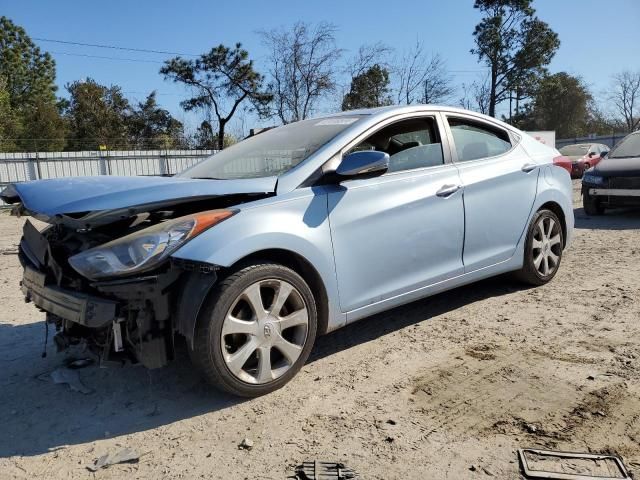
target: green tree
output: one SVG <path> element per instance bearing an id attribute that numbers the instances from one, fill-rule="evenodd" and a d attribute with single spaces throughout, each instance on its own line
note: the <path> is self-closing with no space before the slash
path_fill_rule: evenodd
<path id="1" fill-rule="evenodd" d="M 225 128 L 243 102 L 249 102 L 259 114 L 263 114 L 272 96 L 263 90 L 263 76 L 256 71 L 247 51 L 241 48 L 241 44 L 237 43 L 233 49 L 221 44 L 194 60 L 188 60 L 178 57 L 166 61 L 160 72 L 165 78 L 177 83 L 182 83 L 195 91 L 196 95 L 180 103 L 186 111 L 203 110 L 208 117 L 212 114 L 216 116 L 218 132 L 217 136 L 219 149 L 224 149 Z"/>
<path id="2" fill-rule="evenodd" d="M 10 100 L 10 95 L 6 88 L 6 83 L 2 77 L 0 77 L 0 151 L 10 152 L 18 150 L 17 140 L 22 130 L 21 120 L 17 112 L 12 108 Z"/>
<path id="3" fill-rule="evenodd" d="M 219 149 L 218 135 L 217 135 L 209 121 L 203 121 L 192 137 L 191 142 L 193 148 L 198 149 Z M 226 148 L 238 142 L 236 138 L 226 133 L 223 142 L 223 148 Z"/>
<path id="4" fill-rule="evenodd" d="M 531 102 L 524 108 L 522 114 L 514 116 L 514 124 L 526 130 L 556 130 L 556 138 L 567 138 L 581 136 L 590 133 L 589 129 L 594 119 L 593 100 L 592 95 L 579 77 L 575 77 L 564 72 L 545 77 L 541 80 Z"/>
<path id="5" fill-rule="evenodd" d="M 8 96 L 8 104 L 12 112 L 12 135 L 17 135 L 14 147 L 18 149 L 32 149 L 53 150 L 62 148 L 64 144 L 64 123 L 57 108 L 55 77 L 55 63 L 49 54 L 40 50 L 32 41 L 23 28 L 16 25 L 4 15 L 0 20 L 0 74 L 3 78 L 3 90 Z"/>
<path id="6" fill-rule="evenodd" d="M 372 67 L 360 74 L 352 78 L 350 91 L 344 96 L 342 104 L 342 111 L 360 108 L 370 108 L 390 105 L 392 102 L 390 95 L 390 83 L 388 70 L 375 63 Z"/>
<path id="7" fill-rule="evenodd" d="M 474 8 L 478 9 L 483 15 L 482 20 L 477 24 L 473 33 L 476 46 L 470 51 L 478 57 L 479 61 L 483 62 L 490 68 L 489 97 L 489 115 L 495 116 L 496 105 L 508 98 L 511 92 L 515 91 L 519 99 L 526 95 L 526 86 L 536 77 L 542 76 L 545 72 L 545 67 L 549 64 L 560 44 L 557 34 L 544 22 L 535 17 L 535 11 L 531 5 L 533 0 L 475 0 Z"/>
<path id="8" fill-rule="evenodd" d="M 128 138 L 128 121 L 131 111 L 128 100 L 123 96 L 120 87 L 100 85 L 91 78 L 84 81 L 76 81 L 66 86 L 70 96 L 66 111 L 69 129 L 69 136 L 67 148 L 76 150 L 89 149 L 96 149 L 103 145 L 110 149 L 126 147 L 129 145 Z"/>
<path id="9" fill-rule="evenodd" d="M 184 132 L 182 123 L 175 119 L 169 112 L 158 105 L 156 99 L 156 92 L 152 91 L 147 97 L 144 102 L 140 102 L 133 108 L 131 113 L 127 120 L 128 129 L 132 145 L 138 148 L 146 149 L 167 148 L 179 148 L 183 146 L 184 140 Z"/>

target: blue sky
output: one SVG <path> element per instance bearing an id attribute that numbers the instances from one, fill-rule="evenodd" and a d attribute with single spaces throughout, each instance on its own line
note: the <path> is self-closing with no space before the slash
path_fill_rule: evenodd
<path id="1" fill-rule="evenodd" d="M 446 61 L 456 84 L 469 83 L 482 75 L 483 67 L 469 51 L 473 44 L 472 31 L 480 16 L 473 8 L 473 0 L 397 0 L 392 2 L 376 0 L 268 1 L 244 0 L 240 2 L 192 0 L 173 1 L 161 0 L 113 0 L 98 2 L 63 0 L 0 0 L 0 12 L 25 28 L 31 37 L 198 54 L 220 43 L 231 45 L 239 40 L 261 68 L 265 53 L 257 31 L 291 24 L 300 20 L 310 22 L 329 21 L 338 27 L 337 41 L 341 48 L 353 53 L 361 45 L 380 41 L 396 49 L 398 55 L 420 39 L 429 51 L 440 54 Z M 640 56 L 638 52 L 638 26 L 640 22 L 640 0 L 535 0 L 534 4 L 539 16 L 559 34 L 561 46 L 550 68 L 552 72 L 563 71 L 582 76 L 597 97 L 603 97 L 610 84 L 610 75 L 625 69 L 640 70 Z M 167 55 L 161 55 L 65 45 L 38 41 L 42 48 L 52 53 L 57 63 L 58 84 L 62 95 L 64 83 L 90 76 L 101 83 L 119 85 L 131 100 L 142 100 L 150 90 L 157 90 L 160 103 L 189 125 L 194 125 L 197 119 L 182 112 L 178 103 L 187 95 L 183 88 L 163 80 L 158 71 Z M 99 59 L 68 55 L 64 53 L 119 57 L 137 61 Z"/>

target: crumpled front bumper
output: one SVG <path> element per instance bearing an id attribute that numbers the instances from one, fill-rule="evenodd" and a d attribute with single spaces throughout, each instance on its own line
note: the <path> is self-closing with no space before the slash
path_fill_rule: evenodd
<path id="1" fill-rule="evenodd" d="M 61 288 L 55 285 L 46 285 L 46 275 L 26 264 L 25 266 L 21 289 L 27 300 L 32 302 L 40 309 L 66 320 L 83 325 L 90 328 L 100 328 L 105 326 L 116 319 L 118 303 L 112 300 L 102 298 L 83 293 Z"/>

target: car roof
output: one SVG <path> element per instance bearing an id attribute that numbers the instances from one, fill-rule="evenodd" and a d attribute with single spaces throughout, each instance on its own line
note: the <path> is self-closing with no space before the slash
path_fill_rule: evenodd
<path id="1" fill-rule="evenodd" d="M 444 111 L 458 112 L 462 114 L 467 114 L 471 112 L 461 108 L 441 105 L 427 104 L 414 104 L 412 105 L 395 105 L 371 108 L 351 110 L 333 113 L 329 113 L 324 115 L 318 116 L 318 118 L 323 118 L 339 116 L 360 115 L 385 115 L 392 114 L 431 111 Z M 493 120 L 497 119 L 491 118 Z"/>
<path id="2" fill-rule="evenodd" d="M 476 117 L 481 120 L 496 124 L 504 128 L 513 132 L 519 133 L 518 129 L 496 118 L 476 112 L 457 107 L 443 105 L 427 104 L 415 104 L 411 105 L 395 105 L 364 109 L 359 109 L 333 113 L 328 113 L 315 118 L 328 118 L 340 116 L 353 116 L 357 115 L 371 119 L 383 119 L 394 116 L 404 114 L 431 112 L 444 112 Z"/>

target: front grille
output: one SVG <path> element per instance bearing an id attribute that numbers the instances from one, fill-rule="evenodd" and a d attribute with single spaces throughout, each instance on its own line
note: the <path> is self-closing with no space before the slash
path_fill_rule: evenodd
<path id="1" fill-rule="evenodd" d="M 640 189 L 640 177 L 614 177 L 609 179 L 609 188 L 624 189 Z"/>

